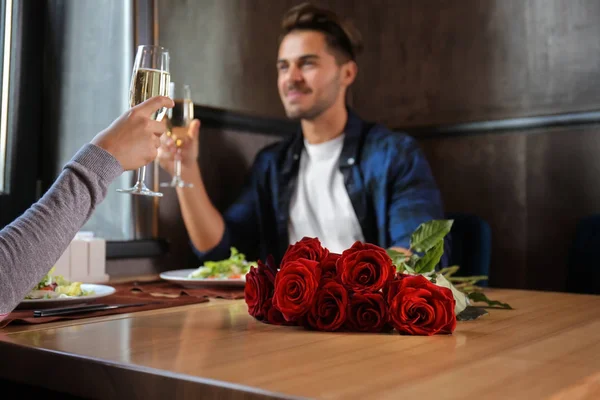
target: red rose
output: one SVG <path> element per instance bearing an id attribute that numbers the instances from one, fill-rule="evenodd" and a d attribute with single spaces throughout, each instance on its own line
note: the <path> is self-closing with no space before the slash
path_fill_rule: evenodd
<path id="1" fill-rule="evenodd" d="M 439 333 L 452 333 L 456 327 L 455 300 L 450 289 L 433 284 L 426 277 L 419 275 L 404 275 L 392 282 L 386 290 L 386 294 L 389 307 L 390 321 L 393 327 L 401 333 L 417 335 L 433 335 Z"/>
<path id="2" fill-rule="evenodd" d="M 387 306 L 383 294 L 379 293 L 355 293 L 350 297 L 348 307 L 348 318 L 347 323 L 350 330 L 361 332 L 380 332 L 384 330 L 388 321 L 388 313 Z"/>
<path id="3" fill-rule="evenodd" d="M 293 321 L 303 316 L 311 307 L 314 301 L 320 278 L 319 262 L 306 259 L 299 259 L 294 261 L 289 261 L 282 266 L 275 279 L 275 289 L 273 299 L 274 306 L 277 307 L 287 321 Z"/>
<path id="4" fill-rule="evenodd" d="M 328 280 L 317 293 L 316 299 L 310 311 L 307 316 L 307 321 L 308 326 L 322 331 L 334 331 L 342 327 L 346 320 L 348 300 L 348 296 L 346 288 L 339 283 L 332 280 Z"/>
<path id="5" fill-rule="evenodd" d="M 321 267 L 321 280 L 330 279 L 337 279 L 337 274 L 336 263 L 338 259 L 339 259 L 341 255 L 336 253 L 329 253 L 327 257 L 321 261 L 320 265 Z"/>
<path id="6" fill-rule="evenodd" d="M 246 276 L 246 280 L 244 292 L 245 301 L 248 307 L 249 314 L 255 318 L 259 319 L 263 319 L 265 316 L 263 311 L 265 303 L 270 296 L 273 290 L 273 286 L 268 277 L 260 268 L 256 268 L 252 266 Z"/>
<path id="7" fill-rule="evenodd" d="M 393 278 L 383 289 L 383 293 L 388 305 L 398 292 L 398 290 L 400 287 L 400 281 L 405 278 L 413 275 L 402 273 L 397 273 Z"/>
<path id="8" fill-rule="evenodd" d="M 269 254 L 266 259 L 266 262 L 264 263 L 260 260 L 257 261 L 258 271 L 266 275 L 270 283 L 274 285 L 275 278 L 278 269 L 271 254 Z"/>
<path id="9" fill-rule="evenodd" d="M 395 272 L 395 268 L 392 263 L 391 259 L 383 248 L 372 244 L 357 242 L 356 241 L 352 247 L 344 251 L 337 263 L 337 272 L 340 277 L 343 284 L 355 292 L 376 292 L 383 288 L 387 283 L 393 279 Z"/>
<path id="10" fill-rule="evenodd" d="M 275 325 L 295 325 L 295 323 L 286 321 L 281 312 L 277 308 L 273 306 L 271 299 L 267 299 L 264 305 L 263 312 L 264 318 L 264 322 Z"/>
<path id="11" fill-rule="evenodd" d="M 294 261 L 302 258 L 319 262 L 327 257 L 329 251 L 321 245 L 321 243 L 318 238 L 311 238 L 305 237 L 293 245 L 289 245 L 282 259 L 281 264 L 282 268 L 288 261 Z"/>

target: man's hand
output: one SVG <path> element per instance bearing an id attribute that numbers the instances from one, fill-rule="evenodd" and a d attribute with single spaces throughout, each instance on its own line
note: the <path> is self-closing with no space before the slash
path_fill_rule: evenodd
<path id="1" fill-rule="evenodd" d="M 199 153 L 199 134 L 201 122 L 198 119 L 194 119 L 187 128 L 183 127 L 173 127 L 172 131 L 175 136 L 180 137 L 187 134 L 187 140 L 184 140 L 182 146 L 178 148 L 172 138 L 165 135 L 161 138 L 161 142 L 158 154 L 158 160 L 161 167 L 171 175 L 174 175 L 174 161 L 176 157 L 181 159 L 181 163 L 182 171 L 196 167 Z"/>

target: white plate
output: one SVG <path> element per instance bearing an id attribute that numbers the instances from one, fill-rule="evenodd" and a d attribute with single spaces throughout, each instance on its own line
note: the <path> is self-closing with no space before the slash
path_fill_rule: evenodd
<path id="1" fill-rule="evenodd" d="M 115 288 L 110 286 L 95 284 L 82 284 L 81 287 L 84 290 L 94 290 L 93 294 L 86 296 L 46 299 L 25 299 L 15 308 L 22 309 L 44 308 L 59 307 L 64 305 L 77 304 L 87 302 L 96 299 L 108 296 L 116 292 Z"/>
<path id="2" fill-rule="evenodd" d="M 188 278 L 188 275 L 197 269 L 184 269 L 180 270 L 176 270 L 164 272 L 160 274 L 160 278 L 177 284 L 186 288 L 196 288 L 212 286 L 244 287 L 246 282 L 244 278 L 239 279 L 235 279 L 193 278 Z"/>

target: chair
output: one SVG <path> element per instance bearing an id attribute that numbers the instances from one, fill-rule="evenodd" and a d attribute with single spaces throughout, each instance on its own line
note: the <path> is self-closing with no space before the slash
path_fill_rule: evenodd
<path id="1" fill-rule="evenodd" d="M 478 216 L 473 214 L 453 212 L 447 212 L 445 218 L 454 220 L 450 235 L 450 266 L 455 265 L 461 266 L 459 270 L 454 276 L 466 276 L 485 275 L 489 277 L 490 262 L 491 256 L 491 229 L 487 221 Z M 484 287 L 488 287 L 488 281 L 480 281 L 477 285 Z"/>
<path id="2" fill-rule="evenodd" d="M 567 292 L 587 294 L 600 294 L 600 269 L 597 267 L 600 262 L 600 215 L 589 215 L 579 220 L 577 224 L 573 241 L 569 252 L 566 288 Z"/>

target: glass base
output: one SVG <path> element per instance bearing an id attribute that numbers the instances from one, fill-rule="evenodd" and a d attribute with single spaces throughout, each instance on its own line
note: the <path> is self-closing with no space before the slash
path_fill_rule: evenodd
<path id="1" fill-rule="evenodd" d="M 180 177 L 174 176 L 176 177 L 173 177 L 172 181 L 168 183 L 166 182 L 160 184 L 161 187 L 176 187 L 183 188 L 187 187 L 188 188 L 193 187 L 193 184 L 187 183 L 183 181 Z"/>
<path id="2" fill-rule="evenodd" d="M 140 184 L 139 182 L 131 188 L 127 189 L 118 189 L 115 191 L 122 193 L 128 193 L 134 195 L 141 195 L 155 197 L 161 197 L 164 195 L 163 194 L 159 192 L 155 192 L 150 190 L 142 183 Z"/>

